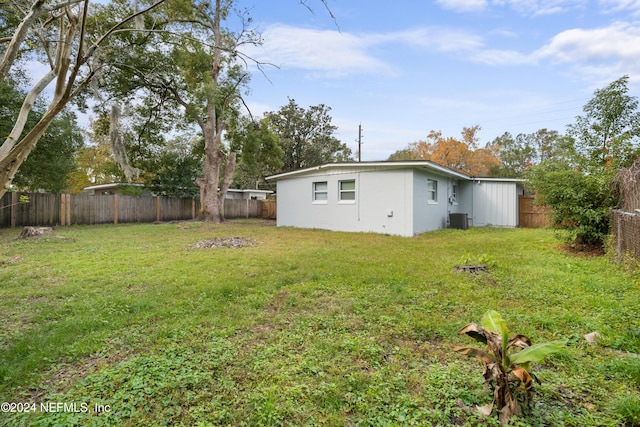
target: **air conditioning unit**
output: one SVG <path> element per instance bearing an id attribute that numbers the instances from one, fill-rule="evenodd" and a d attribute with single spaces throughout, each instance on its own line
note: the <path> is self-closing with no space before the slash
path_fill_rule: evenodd
<path id="1" fill-rule="evenodd" d="M 468 213 L 449 213 L 449 227 L 455 229 L 468 230 Z"/>

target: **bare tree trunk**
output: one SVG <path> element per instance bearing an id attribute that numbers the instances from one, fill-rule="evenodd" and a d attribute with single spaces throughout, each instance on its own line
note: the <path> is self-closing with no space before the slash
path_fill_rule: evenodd
<path id="1" fill-rule="evenodd" d="M 205 161 L 203 167 L 203 175 L 195 181 L 200 188 L 201 202 L 201 207 L 200 219 L 217 223 L 224 221 L 224 201 L 235 170 L 236 154 L 230 152 L 227 156 L 222 149 L 222 136 L 225 126 L 224 118 L 225 104 L 218 106 L 216 97 L 222 64 L 222 50 L 224 42 L 220 29 L 221 17 L 221 0 L 216 0 L 215 7 L 215 14 L 210 24 L 214 34 L 214 55 L 209 82 L 209 89 L 207 99 L 207 119 L 206 123 L 199 122 L 205 137 Z M 226 163 L 225 172 L 222 182 L 220 182 L 220 172 L 226 156 Z M 220 107 L 219 113 L 216 107 Z"/>

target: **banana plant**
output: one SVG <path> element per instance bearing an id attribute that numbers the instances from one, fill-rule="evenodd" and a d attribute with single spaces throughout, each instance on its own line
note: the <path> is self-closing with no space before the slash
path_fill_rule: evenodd
<path id="1" fill-rule="evenodd" d="M 455 346 L 454 351 L 478 359 L 482 362 L 484 379 L 490 386 L 493 392 L 494 400 L 489 404 L 477 409 L 485 415 L 490 415 L 495 404 L 498 411 L 498 418 L 501 424 L 508 424 L 512 416 L 522 414 L 522 409 L 519 397 L 525 402 L 529 402 L 533 392 L 533 375 L 530 370 L 532 364 L 540 362 L 547 356 L 561 351 L 566 344 L 568 340 L 560 340 L 532 345 L 531 340 L 526 336 L 517 334 L 509 338 L 509 331 L 505 321 L 498 312 L 491 310 L 484 314 L 481 320 L 481 326 L 471 322 L 460 330 L 458 334 L 465 334 L 488 346 L 488 350 L 483 350 L 472 347 Z"/>

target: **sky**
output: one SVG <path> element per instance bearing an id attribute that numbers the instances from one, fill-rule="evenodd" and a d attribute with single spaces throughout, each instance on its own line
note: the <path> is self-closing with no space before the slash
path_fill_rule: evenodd
<path id="1" fill-rule="evenodd" d="M 417 1 L 325 0 L 333 18 L 320 0 L 306 0 L 307 8 L 298 0 L 241 0 L 240 4 L 249 8 L 255 27 L 262 34 L 263 45 L 244 48 L 244 53 L 259 61 L 275 65 L 264 67 L 264 74 L 254 69 L 246 102 L 255 116 L 280 109 L 292 97 L 301 108 L 322 104 L 329 106 L 333 124 L 338 127 L 335 136 L 350 147 L 357 158 L 358 125 L 362 126 L 362 161 L 385 160 L 393 153 L 425 138 L 430 131 L 441 131 L 444 137 L 460 137 L 463 127 L 481 126 L 479 137 L 481 146 L 506 133 L 531 133 L 544 128 L 564 133 L 596 91 L 624 75 L 629 75 L 630 96 L 640 95 L 640 0 L 451 0 Z"/>

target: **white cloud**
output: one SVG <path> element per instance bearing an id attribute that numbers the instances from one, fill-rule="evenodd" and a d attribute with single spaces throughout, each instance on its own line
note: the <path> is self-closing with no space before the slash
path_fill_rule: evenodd
<path id="1" fill-rule="evenodd" d="M 497 66 L 503 65 L 510 66 L 532 64 L 536 63 L 536 59 L 530 55 L 524 54 L 523 53 L 511 50 L 486 49 L 484 50 L 480 50 L 469 56 L 469 59 L 474 62 Z"/>
<path id="2" fill-rule="evenodd" d="M 250 49 L 249 56 L 285 68 L 297 68 L 322 72 L 328 75 L 337 76 L 360 73 L 393 73 L 393 67 L 370 54 L 367 49 L 371 42 L 365 37 L 361 37 L 332 30 L 315 30 L 283 25 L 272 25 L 263 33 L 264 45 L 260 48 Z"/>
<path id="3" fill-rule="evenodd" d="M 393 33 L 392 36 L 407 43 L 435 50 L 441 52 L 452 52 L 469 51 L 481 48 L 483 41 L 481 37 L 462 30 L 452 28 L 440 27 L 430 27 L 397 33 Z"/>
<path id="4" fill-rule="evenodd" d="M 326 77 L 337 77 L 356 74 L 379 74 L 392 75 L 398 72 L 394 65 L 374 55 L 373 50 L 381 46 L 397 44 L 422 48 L 438 52 L 468 52 L 481 48 L 483 43 L 482 38 L 464 31 L 442 27 L 432 27 L 403 31 L 373 34 L 355 34 L 340 32 L 333 30 L 318 30 L 282 25 L 272 25 L 263 32 L 264 45 L 260 47 L 248 49 L 245 53 L 255 59 L 277 65 L 284 69 L 293 68 L 308 70 L 314 74 L 321 73 Z"/>
<path id="5" fill-rule="evenodd" d="M 442 8 L 459 12 L 474 12 L 484 10 L 488 5 L 488 0 L 436 0 L 436 3 L 440 5 Z"/>
<path id="6" fill-rule="evenodd" d="M 528 16 L 541 16 L 562 13 L 572 10 L 586 7 L 587 0 L 493 0 L 491 5 L 500 6 L 508 6 L 520 14 Z"/>
<path id="7" fill-rule="evenodd" d="M 614 12 L 627 11 L 632 11 L 636 14 L 640 13 L 640 0 L 600 0 L 599 3 L 601 6 Z"/>
<path id="8" fill-rule="evenodd" d="M 541 48 L 534 54 L 538 57 L 550 59 L 559 62 L 603 61 L 619 60 L 636 62 L 640 55 L 640 28 L 624 22 L 617 22 L 607 27 L 592 29 L 570 29 L 557 34 L 549 43 Z"/>
<path id="9" fill-rule="evenodd" d="M 518 65 L 535 64 L 541 61 L 547 61 L 558 64 L 568 64 L 575 67 L 578 72 L 591 74 L 598 70 L 603 74 L 609 74 L 608 70 L 616 69 L 623 74 L 636 74 L 640 66 L 640 29 L 631 23 L 621 22 L 616 22 L 607 27 L 591 29 L 569 29 L 555 35 L 547 44 L 528 54 L 511 50 L 487 49 L 478 49 L 469 55 L 470 61 L 494 65 Z"/>

